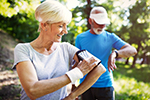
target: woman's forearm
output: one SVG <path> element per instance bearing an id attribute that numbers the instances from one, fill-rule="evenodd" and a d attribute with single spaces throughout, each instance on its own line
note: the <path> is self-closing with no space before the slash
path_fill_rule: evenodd
<path id="1" fill-rule="evenodd" d="M 105 67 L 101 64 L 100 65 L 96 67 L 87 75 L 85 79 L 76 89 L 72 91 L 70 95 L 68 97 L 73 99 L 80 95 L 92 86 L 102 74 L 106 71 Z"/>
<path id="2" fill-rule="evenodd" d="M 27 91 L 27 93 L 30 98 L 35 98 L 33 99 L 38 98 L 45 95 L 53 92 L 61 88 L 70 83 L 70 81 L 68 77 L 66 76 L 68 75 L 65 75 L 55 78 L 47 80 L 42 80 L 35 83 L 32 87 L 28 93 Z"/>

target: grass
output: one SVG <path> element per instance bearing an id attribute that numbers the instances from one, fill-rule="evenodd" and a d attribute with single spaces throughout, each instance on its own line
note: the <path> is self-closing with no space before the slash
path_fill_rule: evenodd
<path id="1" fill-rule="evenodd" d="M 125 65 L 124 62 L 116 62 L 116 64 L 118 67 L 113 73 L 114 77 L 114 81 L 115 95 L 115 100 L 150 100 L 150 65 L 144 65 L 146 64 L 141 65 L 137 64 L 136 63 L 135 68 L 130 68 L 131 65 Z M 20 94 L 20 84 L 16 83 L 18 84 L 14 83 L 16 84 L 10 84 L 0 87 L 0 100 L 19 100 Z M 6 83 L 10 83 L 11 82 L 10 79 L 13 80 L 14 80 L 14 77 L 10 78 L 10 76 L 14 76 L 10 73 L 12 72 L 6 74 L 8 79 L 0 80 L 2 82 L 9 81 Z M 7 75 L 7 74 L 11 74 L 9 75 Z M 0 77 L 2 77 L 1 74 Z M 17 77 L 16 78 L 17 80 Z"/>
<path id="2" fill-rule="evenodd" d="M 123 61 L 123 63 L 121 62 L 116 62 L 116 65 L 119 67 L 113 72 L 114 78 L 115 95 L 116 100 L 150 100 L 150 65 L 144 65 L 146 64 L 141 65 L 137 64 L 136 63 L 135 68 L 130 68 L 131 65 L 129 64 L 130 65 L 125 65 Z"/>

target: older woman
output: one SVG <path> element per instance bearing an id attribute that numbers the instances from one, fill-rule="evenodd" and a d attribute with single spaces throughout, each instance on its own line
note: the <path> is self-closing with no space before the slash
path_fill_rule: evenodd
<path id="1" fill-rule="evenodd" d="M 22 87 L 21 96 L 21 100 L 59 100 L 63 99 L 68 100 L 72 100 L 85 91 L 96 81 L 101 74 L 105 72 L 105 69 L 101 64 L 96 67 L 96 63 L 93 63 L 97 61 L 96 60 L 93 56 L 89 58 L 79 62 L 76 53 L 78 49 L 72 45 L 68 43 L 64 42 L 61 43 L 61 38 L 63 35 L 68 33 L 67 30 L 67 25 L 71 20 L 72 16 L 70 11 L 63 6 L 63 5 L 56 1 L 49 0 L 42 3 L 38 6 L 35 12 L 35 16 L 36 18 L 39 22 L 39 27 L 38 31 L 40 32 L 39 36 L 33 41 L 29 43 L 19 43 L 15 48 L 14 54 L 15 58 L 13 68 L 16 68 Z M 88 73 L 87 78 L 88 79 L 84 82 L 68 95 L 67 92 L 66 85 L 72 82 L 72 83 L 81 78 Z M 76 60 L 75 68 L 69 71 L 68 70 L 72 60 Z"/>

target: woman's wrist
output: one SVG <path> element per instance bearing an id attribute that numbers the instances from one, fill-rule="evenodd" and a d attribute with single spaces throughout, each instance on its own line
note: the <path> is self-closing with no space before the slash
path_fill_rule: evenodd
<path id="1" fill-rule="evenodd" d="M 76 92 L 71 92 L 67 97 L 68 100 L 74 100 L 76 98 L 75 93 Z"/>
<path id="2" fill-rule="evenodd" d="M 83 78 L 83 74 L 79 68 L 77 67 L 75 67 L 75 68 L 67 72 L 66 73 L 69 78 L 72 84 L 73 82 L 73 85 L 76 81 L 77 80 L 81 78 Z"/>

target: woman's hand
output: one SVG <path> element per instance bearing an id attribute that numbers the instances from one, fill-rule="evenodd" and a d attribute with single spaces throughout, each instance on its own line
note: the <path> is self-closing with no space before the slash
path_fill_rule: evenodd
<path id="1" fill-rule="evenodd" d="M 82 72 L 84 76 L 85 75 L 91 71 L 96 65 L 95 61 L 96 63 L 96 59 L 93 57 L 89 57 L 91 58 L 84 59 L 82 62 L 80 61 L 77 66 Z"/>
<path id="2" fill-rule="evenodd" d="M 92 86 L 103 73 L 106 72 L 106 68 L 100 63 L 96 68 L 95 66 L 96 64 L 91 65 L 93 64 L 89 65 L 90 67 L 93 66 L 95 67 L 87 74 L 87 75 L 85 79 L 79 86 L 74 89 L 73 88 L 73 92 L 72 90 L 71 93 L 64 99 L 62 100 L 78 100 L 78 96 L 82 94 L 83 93 Z M 93 59 L 92 57 L 91 59 Z"/>

